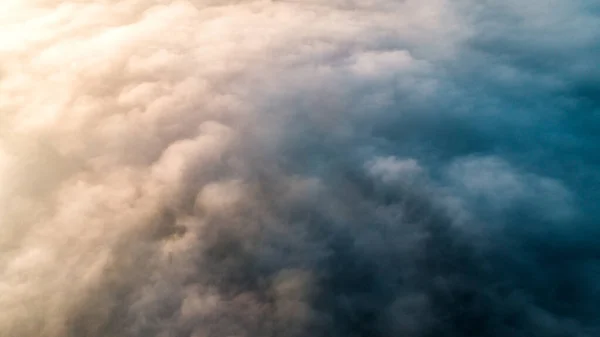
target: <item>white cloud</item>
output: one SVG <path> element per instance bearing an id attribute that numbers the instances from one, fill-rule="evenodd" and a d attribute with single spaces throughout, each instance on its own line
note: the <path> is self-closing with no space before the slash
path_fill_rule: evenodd
<path id="1" fill-rule="evenodd" d="M 415 159 L 400 159 L 393 157 L 385 157 L 381 158 L 378 158 L 368 163 L 367 168 L 371 174 L 379 178 L 386 183 L 402 182 L 407 183 L 415 183 L 417 179 L 422 178 L 423 170 Z"/>
<path id="2" fill-rule="evenodd" d="M 491 156 L 487 157 L 473 157 L 457 159 L 448 169 L 448 175 L 455 184 L 477 202 L 482 201 L 498 212 L 502 212 L 508 209 L 521 206 L 530 207 L 532 203 L 544 217 L 551 219 L 556 217 L 560 219 L 574 215 L 574 209 L 572 195 L 570 191 L 558 181 L 545 177 L 541 177 L 534 174 L 520 172 L 508 163 L 497 157 Z"/>

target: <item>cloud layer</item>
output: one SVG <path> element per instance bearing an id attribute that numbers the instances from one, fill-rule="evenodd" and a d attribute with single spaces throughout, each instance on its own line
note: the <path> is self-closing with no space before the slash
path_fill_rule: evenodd
<path id="1" fill-rule="evenodd" d="M 599 224 L 600 145 L 600 7 L 591 0 L 557 1 L 337 0 L 258 1 L 244 0 L 97 0 L 93 1 L 9 0 L 0 4 L 0 322 L 0 337 L 141 336 L 174 337 L 332 336 L 381 337 L 486 336 L 596 336 L 600 334 L 600 233 Z"/>

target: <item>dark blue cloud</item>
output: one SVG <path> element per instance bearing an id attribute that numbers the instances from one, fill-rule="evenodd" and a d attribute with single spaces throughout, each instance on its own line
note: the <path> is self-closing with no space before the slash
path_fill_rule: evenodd
<path id="1" fill-rule="evenodd" d="M 424 60 L 434 65 L 424 76 L 436 80 L 436 89 L 423 97 L 416 86 L 397 85 L 404 80 L 385 82 L 394 89 L 392 103 L 373 117 L 351 119 L 352 137 L 335 144 L 335 134 L 315 131 L 308 122 L 287 150 L 294 159 L 313 160 L 331 170 L 328 185 L 345 193 L 355 189 L 355 199 L 337 196 L 346 207 L 359 209 L 362 202 L 372 206 L 346 219 L 349 234 L 335 233 L 328 244 L 333 265 L 326 265 L 317 308 L 330 315 L 338 335 L 373 336 L 409 335 L 414 336 L 593 336 L 600 332 L 597 316 L 600 239 L 598 201 L 600 181 L 598 160 L 600 127 L 600 75 L 597 64 L 600 53 L 599 18 L 588 3 L 558 5 L 567 13 L 551 8 L 532 9 L 535 3 L 479 5 L 481 11 L 469 17 L 473 35 L 464 41 L 457 56 L 449 60 Z M 430 174 L 426 184 L 418 186 L 379 186 L 367 172 L 355 171 L 366 154 L 416 159 Z M 371 244 L 385 247 L 374 253 L 357 246 L 367 226 L 370 231 L 385 231 L 377 224 L 386 211 L 398 216 L 392 227 L 414 226 L 426 236 L 416 252 L 403 252 L 404 243 L 376 241 Z M 462 221 L 437 209 L 449 196 L 458 200 L 470 217 Z M 474 227 L 480 238 L 456 226 Z M 395 228 L 389 235 L 402 237 L 405 233 Z M 350 111 L 372 108 L 361 105 L 350 106 Z M 409 266 L 402 265 L 408 253 Z"/>

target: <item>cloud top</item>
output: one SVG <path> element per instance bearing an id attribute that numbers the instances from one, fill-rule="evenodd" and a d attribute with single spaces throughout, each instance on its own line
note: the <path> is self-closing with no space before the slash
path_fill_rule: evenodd
<path id="1" fill-rule="evenodd" d="M 589 1 L 516 2 L 345 0 L 328 1 L 114 0 L 79 1 L 19 0 L 0 4 L 0 221 L 0 337 L 136 336 L 185 337 L 218 336 L 382 336 L 598 336 L 599 270 L 598 152 L 600 27 L 598 6 Z"/>

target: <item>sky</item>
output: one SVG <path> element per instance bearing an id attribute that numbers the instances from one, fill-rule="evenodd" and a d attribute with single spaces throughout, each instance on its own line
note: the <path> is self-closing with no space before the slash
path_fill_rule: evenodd
<path id="1" fill-rule="evenodd" d="M 591 337 L 600 335 L 600 121 L 600 4 L 593 0 L 402 0 L 3 0 L 0 8 L 0 337 L 321 337 Z"/>

